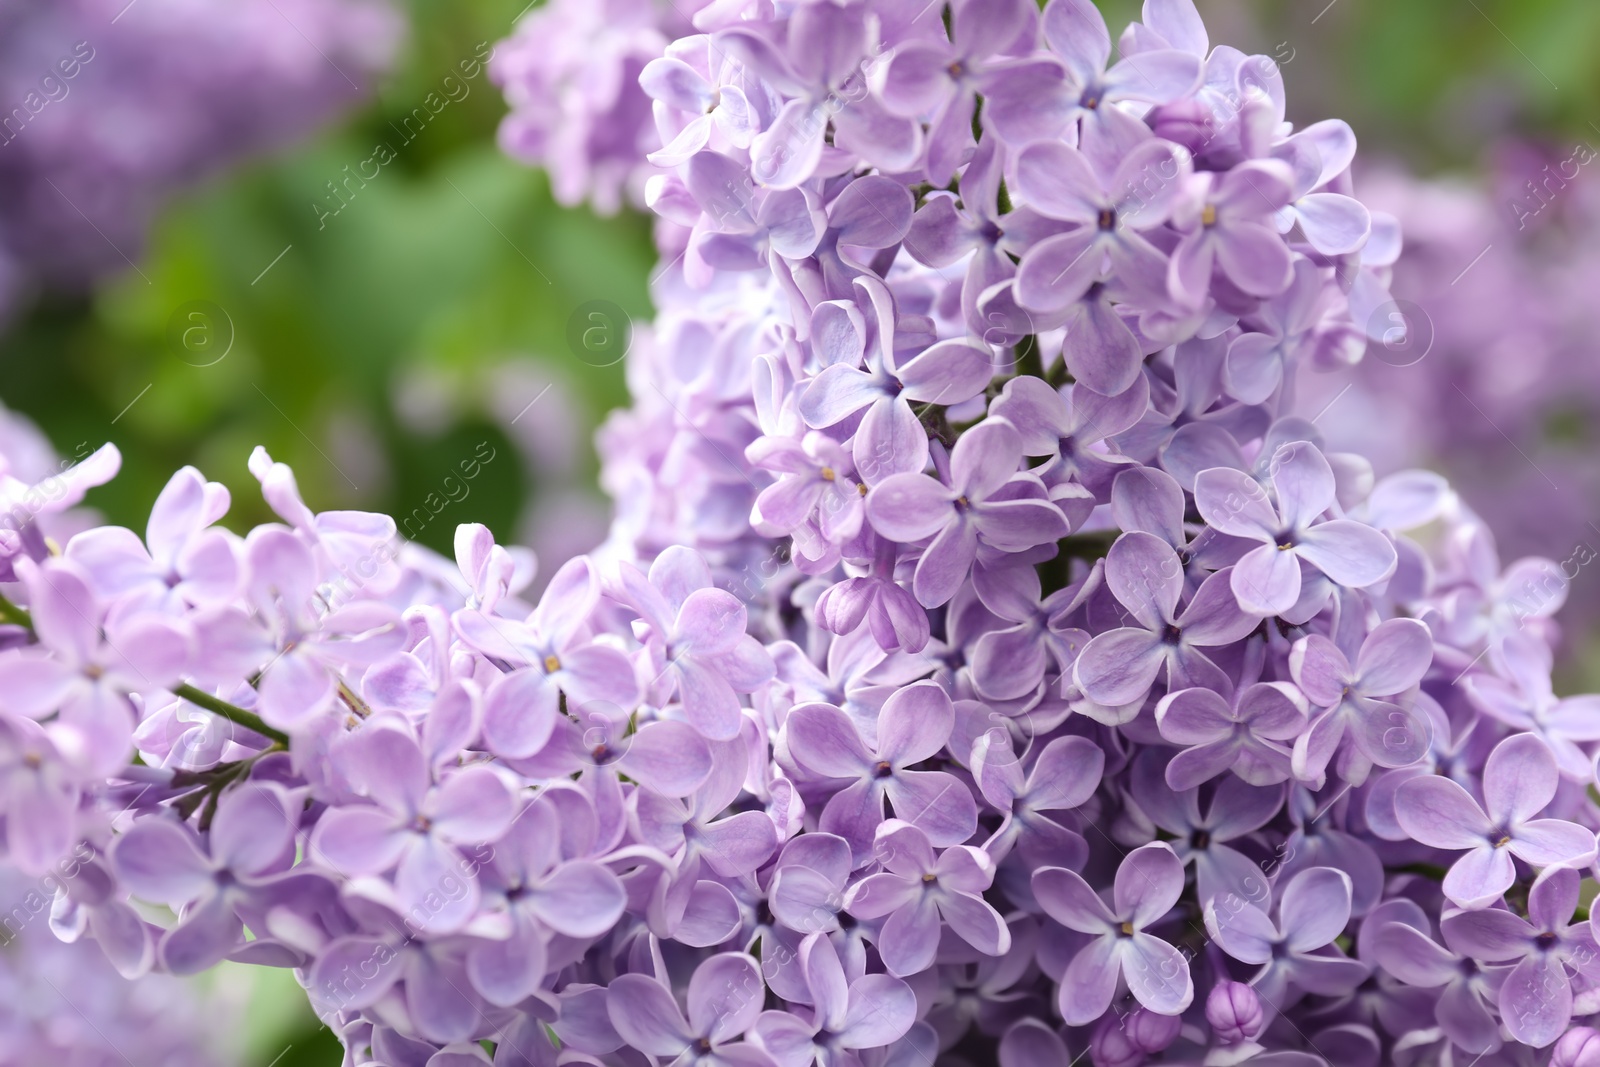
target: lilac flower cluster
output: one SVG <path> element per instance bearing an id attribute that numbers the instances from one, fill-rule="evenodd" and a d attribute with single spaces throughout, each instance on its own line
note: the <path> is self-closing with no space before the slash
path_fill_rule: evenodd
<path id="1" fill-rule="evenodd" d="M 0 311 L 33 285 L 77 285 L 126 265 L 138 253 L 149 218 L 170 194 L 232 161 L 284 145 L 360 99 L 391 59 L 404 24 L 383 0 L 196 0 L 128 5 L 125 0 L 68 0 L 44 5 L 9 0 L 0 7 Z"/>
<path id="2" fill-rule="evenodd" d="M 88 839 L 96 857 L 60 897 L 124 970 L 198 971 L 226 958 L 293 968 L 355 1064 L 861 1067 L 1192 1064 L 1586 1064 L 1597 1054 L 1600 962 L 1583 892 L 1600 818 L 1590 793 L 1600 698 L 1556 698 L 1549 682 L 1550 616 L 1566 585 L 1548 560 L 1501 567 L 1484 528 L 1435 475 L 1386 476 L 1285 413 L 1301 375 L 1359 360 L 1400 243 L 1394 225 L 1352 196 L 1353 133 L 1336 120 L 1294 130 L 1272 62 L 1211 45 L 1190 0 L 1151 0 L 1118 47 L 1088 0 L 779 6 L 727 0 L 639 71 L 669 137 L 647 195 L 683 249 L 657 280 L 658 321 L 630 356 L 634 404 L 603 431 L 604 478 L 619 507 L 608 543 L 557 568 L 536 603 L 525 596 L 536 562 L 471 523 L 458 528 L 453 562 L 400 542 L 385 516 L 308 508 L 288 469 L 258 449 L 249 463 L 280 523 L 227 533 L 227 492 L 185 467 L 158 498 L 145 533 L 103 526 L 54 543 L 26 525 L 1 542 L 8 649 L 0 657 L 6 852 L 27 873 Z M 99 453 L 79 480 L 109 477 L 115 456 Z M 172 908 L 164 924 L 129 901 Z"/>

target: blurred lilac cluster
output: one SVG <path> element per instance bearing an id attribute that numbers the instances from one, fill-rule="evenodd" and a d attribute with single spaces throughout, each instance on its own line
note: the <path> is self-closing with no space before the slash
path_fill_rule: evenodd
<path id="1" fill-rule="evenodd" d="M 30 287 L 41 284 L 73 286 L 136 260 L 150 215 L 176 191 L 194 184 L 222 165 L 287 144 L 366 96 L 397 47 L 403 24 L 385 0 L 63 0 L 53 3 L 3 0 L 0 11 L 0 311 Z"/>
<path id="2" fill-rule="evenodd" d="M 489 75 L 501 87 L 512 110 L 500 126 L 499 144 L 512 157 L 547 169 L 557 201 L 570 206 L 586 201 L 603 214 L 614 214 L 625 202 L 643 208 L 643 185 L 648 176 L 659 172 L 644 159 L 659 144 L 651 118 L 652 103 L 639 84 L 640 71 L 679 37 L 692 31 L 688 19 L 709 0 L 550 0 L 522 17 L 512 37 L 497 44 Z"/>
<path id="3" fill-rule="evenodd" d="M 1375 476 L 1369 460 L 1325 447 L 1314 424 L 1286 414 L 1302 376 L 1358 362 L 1384 316 L 1399 233 L 1353 195 L 1354 134 L 1336 119 L 1294 129 L 1273 62 L 1211 44 L 1190 0 L 1150 0 L 1118 45 L 1088 0 L 812 3 L 782 8 L 725 0 L 640 70 L 669 157 L 645 194 L 676 230 L 654 293 L 661 316 L 628 361 L 635 406 L 603 431 L 604 478 L 619 507 L 607 544 L 558 568 L 535 601 L 533 556 L 462 524 L 451 562 L 401 541 L 387 516 L 308 508 L 289 469 L 258 449 L 248 463 L 280 522 L 230 534 L 227 491 L 186 467 L 161 492 L 144 533 L 99 526 L 53 542 L 37 530 L 45 492 L 16 479 L 3 560 L 0 744 L 7 855 L 32 875 L 87 840 L 93 853 L 57 898 L 125 971 L 197 972 L 225 958 L 293 968 L 355 1064 L 826 1067 L 1238 1065 L 1581 1064 L 1599 1052 L 1600 958 L 1581 883 L 1597 862 L 1593 767 L 1600 697 L 1557 697 L 1549 686 L 1551 618 L 1568 589 L 1559 563 L 1531 558 L 1503 568 L 1483 525 L 1435 474 Z M 112 475 L 118 457 L 103 449 L 72 468 L 59 502 Z M 156 924 L 131 901 L 171 906 L 176 921 Z"/>
<path id="4" fill-rule="evenodd" d="M 51 903 L 59 878 L 26 878 L 16 871 L 0 867 L 0 898 L 7 910 L 0 914 L 0 1043 L 6 1063 L 79 1067 L 122 1067 L 127 1064 L 160 1064 L 164 1067 L 220 1067 L 240 1061 L 228 1038 L 243 1012 L 236 990 L 201 992 L 193 982 L 164 975 L 147 975 L 133 983 L 119 975 L 93 940 L 78 940 L 71 924 L 51 930 Z M 75 869 L 74 856 L 58 867 L 63 874 Z M 88 845 L 79 845 L 79 854 L 88 856 Z"/>
<path id="5" fill-rule="evenodd" d="M 1402 330 L 1350 373 L 1326 376 L 1301 398 L 1300 410 L 1312 414 L 1332 445 L 1364 448 L 1382 474 L 1412 464 L 1427 464 L 1447 474 L 1468 505 L 1488 520 L 1507 555 L 1545 554 L 1563 563 L 1568 577 L 1575 577 L 1600 553 L 1600 531 L 1594 524 L 1600 499 L 1600 474 L 1593 463 L 1595 426 L 1600 425 L 1600 308 L 1590 296 L 1600 265 L 1594 234 L 1600 231 L 1600 186 L 1588 166 L 1596 153 L 1585 144 L 1549 147 L 1511 141 L 1496 148 L 1483 182 L 1442 179 L 1419 181 L 1392 170 L 1378 170 L 1364 186 L 1365 199 L 1399 216 L 1406 230 L 1406 248 L 1394 267 L 1392 327 L 1414 321 L 1416 337 Z M 1586 631 L 1593 627 L 1595 599 L 1589 596 L 1570 604 L 1562 616 Z"/>

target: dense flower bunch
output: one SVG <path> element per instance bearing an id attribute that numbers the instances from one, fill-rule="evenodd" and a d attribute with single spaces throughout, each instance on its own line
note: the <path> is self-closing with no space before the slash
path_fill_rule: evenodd
<path id="1" fill-rule="evenodd" d="M 86 911 L 72 907 L 63 892 L 96 853 L 85 839 L 49 864 L 34 864 L 28 874 L 0 861 L 0 1045 L 6 1063 L 110 1067 L 131 1062 L 171 1064 L 177 1067 L 210 1067 L 238 1062 L 225 1036 L 240 1019 L 242 990 L 237 982 L 214 983 L 218 988 L 200 989 L 195 982 L 148 973 L 131 982 L 114 968 L 87 932 Z M 73 460 L 60 461 L 42 434 L 27 420 L 0 407 L 0 454 L 4 459 L 10 531 L 23 518 L 34 532 L 62 540 L 95 523 L 94 515 L 69 507 L 80 495 L 93 465 L 72 476 Z M 7 792 L 7 818 L 27 807 L 13 805 Z M 128 973 L 135 976 L 149 966 L 145 960 Z M 30 498 L 26 486 L 40 486 Z"/>
<path id="2" fill-rule="evenodd" d="M 66 0 L 45 4 L 8 0 L 0 3 L 0 312 L 24 289 L 40 283 L 73 286 L 126 266 L 138 253 L 149 217 L 169 195 L 227 163 L 286 144 L 360 99 L 391 59 L 403 25 L 384 0 L 142 0 Z"/>
<path id="3" fill-rule="evenodd" d="M 1324 449 L 1313 424 L 1286 414 L 1301 375 L 1359 360 L 1400 245 L 1393 224 L 1352 197 L 1353 134 L 1337 120 L 1293 130 L 1274 66 L 1210 42 L 1189 0 L 1151 0 L 1119 46 L 1086 0 L 784 6 L 716 3 L 640 71 L 671 159 L 647 195 L 685 236 L 656 286 L 661 317 L 628 364 L 636 402 L 601 437 L 618 515 L 608 544 L 557 568 L 536 604 L 524 599 L 535 561 L 470 523 L 458 529 L 453 563 L 399 542 L 387 517 L 307 508 L 288 469 L 258 449 L 249 464 L 280 521 L 237 536 L 219 527 L 228 494 L 187 467 L 160 494 L 145 533 L 100 526 L 56 544 L 22 521 L 1 542 L 10 599 L 0 681 L 6 852 L 30 874 L 86 842 L 92 852 L 58 900 L 125 970 L 197 971 L 226 958 L 294 968 L 356 1064 L 916 1067 L 936 1063 L 1277 1065 L 1587 1063 L 1600 1036 L 1572 1022 L 1600 1012 L 1600 961 L 1580 882 L 1597 857 L 1592 758 L 1600 700 L 1552 693 L 1549 647 L 1566 580 L 1549 560 L 1501 565 L 1485 527 L 1437 477 L 1413 471 L 1376 481 L 1365 459 Z M 61 501 L 112 473 L 105 451 L 74 467 Z"/>

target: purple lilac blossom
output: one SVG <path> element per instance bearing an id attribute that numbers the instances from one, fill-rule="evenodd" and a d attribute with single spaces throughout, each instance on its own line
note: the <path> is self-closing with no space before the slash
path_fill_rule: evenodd
<path id="1" fill-rule="evenodd" d="M 1600 1014 L 1592 920 L 1576 910 L 1596 853 L 1591 706 L 1548 687 L 1550 628 L 1519 614 L 1509 587 L 1544 564 L 1501 565 L 1483 523 L 1437 478 L 1414 472 L 1385 477 L 1290 412 L 1300 382 L 1365 354 L 1364 303 L 1386 287 L 1397 235 L 1354 196 L 1354 133 L 1336 119 L 1295 130 L 1272 61 L 1212 47 L 1189 0 L 1151 0 L 1119 45 L 1087 2 L 1063 0 L 983 26 L 900 0 L 780 5 L 716 0 L 681 28 L 629 36 L 660 134 L 611 173 L 655 159 L 648 200 L 692 238 L 664 230 L 657 316 L 629 357 L 633 403 L 602 430 L 603 482 L 618 500 L 609 539 L 528 597 L 532 571 L 480 527 L 463 526 L 454 563 L 405 544 L 383 516 L 310 509 L 288 470 L 260 451 L 249 462 L 281 524 L 211 535 L 226 507 L 196 471 L 178 473 L 139 552 L 130 533 L 46 539 L 26 507 L 1 544 L 5 672 L 24 703 L 0 712 L 6 851 L 37 870 L 87 836 L 121 835 L 101 881 L 61 905 L 132 971 L 229 958 L 292 968 L 358 1063 L 915 1067 L 938 1063 L 1287 1065 L 1548 1062 L 1567 1030 Z M 616 96 L 574 100 L 566 89 L 518 101 L 579 130 Z M 128 897 L 179 909 L 156 928 L 128 927 Z M 564 60 L 615 59 L 565 42 Z"/>

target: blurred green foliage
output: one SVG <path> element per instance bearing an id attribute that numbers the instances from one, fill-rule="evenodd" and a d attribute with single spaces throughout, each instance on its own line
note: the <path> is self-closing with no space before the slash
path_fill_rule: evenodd
<path id="1" fill-rule="evenodd" d="M 124 451 L 124 474 L 90 498 L 112 520 L 139 528 L 171 470 L 190 462 L 235 490 L 230 524 L 242 529 L 269 517 L 244 463 L 256 443 L 292 465 L 313 507 L 355 507 L 407 513 L 485 438 L 509 459 L 485 467 L 472 516 L 509 538 L 526 489 L 539 487 L 540 471 L 524 469 L 481 403 L 487 373 L 513 357 L 546 362 L 525 400 L 537 396 L 537 383 L 559 376 L 581 411 L 579 433 L 624 398 L 621 365 L 596 369 L 566 351 L 566 322 L 579 303 L 604 298 L 636 316 L 649 315 L 645 281 L 652 257 L 648 222 L 635 216 L 604 219 L 554 206 L 542 175 L 503 157 L 493 135 L 505 105 L 484 72 L 409 140 L 398 129 L 441 81 L 507 34 L 521 5 L 502 0 L 443 3 L 418 0 L 404 59 L 363 112 L 283 158 L 258 162 L 186 196 L 163 214 L 136 271 L 128 271 L 88 298 L 46 301 L 0 342 L 0 399 L 37 420 L 61 450 L 112 440 Z M 396 416 L 394 397 L 407 381 L 458 392 L 469 401 L 422 430 Z M 395 153 L 370 181 L 350 177 L 382 142 Z M 424 528 L 418 540 L 448 551 L 453 521 Z M 553 414 L 534 407 L 530 421 Z"/>
<path id="2" fill-rule="evenodd" d="M 37 420 L 62 452 L 112 439 L 124 453 L 124 474 L 90 498 L 110 519 L 141 529 L 151 503 L 174 468 L 190 462 L 235 490 L 230 525 L 242 529 L 269 517 L 244 463 L 256 443 L 293 465 L 313 508 L 356 507 L 407 514 L 483 439 L 509 458 L 485 467 L 471 508 L 422 530 L 419 540 L 446 551 L 456 521 L 478 519 L 508 538 L 525 504 L 539 493 L 542 471 L 524 468 L 483 404 L 490 372 L 511 357 L 528 361 L 528 401 L 553 377 L 566 383 L 580 434 L 625 397 L 622 367 L 594 368 L 567 351 L 566 322 L 580 303 L 601 298 L 648 317 L 649 225 L 640 217 L 599 218 L 553 205 L 543 176 L 501 156 L 493 140 L 504 103 L 483 73 L 406 144 L 396 127 L 462 63 L 507 34 L 526 0 L 408 0 L 412 31 L 400 62 L 362 112 L 284 156 L 255 162 L 186 196 L 163 212 L 139 265 L 85 298 L 45 300 L 0 340 L 0 400 Z M 1369 156 L 1393 155 L 1425 173 L 1472 165 L 1495 136 L 1511 131 L 1600 140 L 1600 3 L 1582 0 L 1197 0 L 1214 39 L 1278 58 L 1289 84 L 1290 118 L 1302 123 L 1337 114 L 1353 123 Z M 257 996 L 246 1041 L 254 1064 L 338 1064 L 337 1042 L 313 1019 L 289 974 L 255 975 Z M 329 190 L 383 141 L 397 152 L 338 214 L 324 219 Z M 408 388 L 443 404 L 443 419 L 401 418 L 395 399 Z M 1138 0 L 1103 0 L 1111 26 L 1137 16 Z M 207 302 L 209 319 L 187 318 L 197 301 Z M 209 363 L 231 332 L 227 356 Z M 556 414 L 534 407 L 532 421 Z"/>

